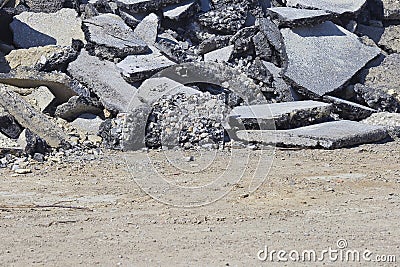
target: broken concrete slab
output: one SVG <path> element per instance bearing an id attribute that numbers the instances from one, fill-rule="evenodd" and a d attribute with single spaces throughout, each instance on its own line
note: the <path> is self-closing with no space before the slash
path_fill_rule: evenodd
<path id="1" fill-rule="evenodd" d="M 335 97 L 331 96 L 324 96 L 324 101 L 328 102 L 333 104 L 333 109 L 335 113 L 339 115 L 341 119 L 359 121 L 364 119 L 368 117 L 372 114 L 377 112 L 377 110 L 349 101 Z"/>
<path id="2" fill-rule="evenodd" d="M 112 60 L 114 58 L 123 58 L 129 55 L 136 54 L 146 53 L 149 49 L 145 42 L 138 37 L 128 25 L 118 16 L 114 14 L 103 14 L 83 21 L 83 28 L 88 42 L 85 49 L 92 55 L 95 55 L 99 57 Z"/>
<path id="3" fill-rule="evenodd" d="M 197 10 L 197 4 L 195 0 L 187 0 L 183 2 L 182 3 L 168 6 L 164 8 L 163 9 L 163 16 L 168 19 L 177 21 L 188 17 L 194 14 Z"/>
<path id="4" fill-rule="evenodd" d="M 136 88 L 125 81 L 121 75 L 120 69 L 112 62 L 100 59 L 94 56 L 90 56 L 87 51 L 83 50 L 76 60 L 69 64 L 68 71 L 72 76 L 86 86 L 99 97 L 100 102 L 110 111 L 123 112 L 127 110 L 129 103 L 136 93 Z"/>
<path id="5" fill-rule="evenodd" d="M 55 97 L 48 88 L 44 86 L 40 86 L 40 87 L 36 89 L 30 94 L 24 97 L 23 98 L 34 107 L 38 109 L 38 110 L 42 112 L 46 110 L 49 106 L 55 99 Z"/>
<path id="6" fill-rule="evenodd" d="M 22 69 L 19 69 L 8 72 L 10 73 L 0 73 L 0 83 L 6 84 L 23 88 L 36 88 L 40 86 L 45 86 L 50 89 L 52 93 L 57 99 L 57 103 L 62 103 L 68 101 L 69 98 L 76 95 L 81 95 L 88 96 L 90 93 L 80 84 L 65 74 L 60 72 L 40 72 L 32 70 Z"/>
<path id="7" fill-rule="evenodd" d="M 182 2 L 185 0 L 117 0 L 116 3 L 123 9 L 128 10 L 133 13 L 146 12 L 159 10 L 163 7 L 169 4 L 173 4 Z"/>
<path id="8" fill-rule="evenodd" d="M 8 154 L 21 154 L 23 150 L 16 140 L 11 139 L 1 133 L 0 134 L 0 156 L 2 156 Z"/>
<path id="9" fill-rule="evenodd" d="M 182 93 L 189 95 L 195 94 L 199 94 L 201 92 L 190 87 L 185 86 L 180 83 L 165 77 L 153 77 L 155 78 L 150 78 L 144 81 L 139 88 L 136 96 L 140 101 L 149 105 L 150 106 L 156 101 L 165 95 L 172 95 Z"/>
<path id="10" fill-rule="evenodd" d="M 34 108 L 21 97 L 17 94 L 10 90 L 10 86 L 0 84 L 0 105 L 17 120 L 19 124 L 26 128 L 30 129 L 33 133 L 37 135 L 44 140 L 45 140 L 48 145 L 55 148 L 62 147 L 69 148 L 68 138 L 65 134 L 62 129 L 48 119 L 45 115 L 38 111 Z"/>
<path id="11" fill-rule="evenodd" d="M 371 60 L 380 54 L 380 49 L 376 47 L 367 46 L 360 42 L 357 36 L 329 21 L 322 24 L 311 27 L 303 27 L 292 29 L 285 28 L 281 30 L 284 39 L 288 61 L 288 66 L 284 74 L 287 79 L 295 86 L 305 94 L 310 93 L 319 96 L 329 93 L 341 88 L 360 70 Z"/>
<path id="12" fill-rule="evenodd" d="M 204 61 L 207 62 L 220 62 L 220 63 L 224 62 L 228 62 L 231 58 L 234 51 L 234 45 L 230 45 L 223 48 L 218 49 L 205 54 L 204 55 Z"/>
<path id="13" fill-rule="evenodd" d="M 83 113 L 85 114 L 82 114 L 72 122 L 71 121 L 71 126 L 83 133 L 87 135 L 97 135 L 99 131 L 100 127 L 100 126 L 103 122 L 103 120 L 99 117 L 97 115 L 88 113 Z"/>
<path id="14" fill-rule="evenodd" d="M 228 121 L 232 130 L 236 127 L 244 127 L 247 129 L 256 129 L 260 127 L 263 129 L 271 129 L 272 125 L 275 124 L 277 129 L 289 129 L 331 120 L 330 115 L 332 111 L 332 105 L 326 103 L 314 101 L 294 101 L 296 102 L 277 103 L 260 105 L 240 106 L 234 108 L 228 116 Z"/>
<path id="15" fill-rule="evenodd" d="M 367 118 L 361 122 L 366 124 L 379 126 L 383 126 L 387 128 L 391 137 L 396 138 L 400 137 L 400 114 L 398 113 L 381 112 L 379 113 L 372 114 L 369 118 Z"/>
<path id="16" fill-rule="evenodd" d="M 141 81 L 145 79 L 150 77 L 161 70 L 167 68 L 176 64 L 163 55 L 154 48 L 152 49 L 154 52 L 150 54 L 140 55 L 131 55 L 127 57 L 116 65 L 121 71 L 124 78 L 129 82 L 134 82 Z"/>
<path id="17" fill-rule="evenodd" d="M 25 0 L 24 3 L 28 6 L 30 11 L 33 12 L 40 12 L 51 13 L 56 12 L 63 8 L 64 4 L 67 1 L 63 0 L 50 0 L 52 1 L 46 0 Z"/>
<path id="18" fill-rule="evenodd" d="M 286 5 L 290 7 L 295 7 L 311 9 L 317 9 L 326 11 L 331 13 L 338 14 L 351 13 L 355 13 L 361 10 L 364 5 L 366 4 L 367 0 L 338 0 L 334 1 L 328 0 L 287 0 Z"/>
<path id="19" fill-rule="evenodd" d="M 378 43 L 378 45 L 384 49 L 386 51 L 390 53 L 400 53 L 400 25 L 392 25 L 385 28 Z"/>
<path id="20" fill-rule="evenodd" d="M 388 55 L 380 65 L 376 67 L 370 68 L 366 77 L 365 78 L 365 85 L 372 88 L 379 89 L 384 92 L 396 98 L 400 103 L 400 79 L 399 81 L 400 73 L 400 54 L 393 53 L 395 54 Z"/>
<path id="21" fill-rule="evenodd" d="M 322 123 L 294 129 L 287 130 L 271 131 L 243 130 L 236 133 L 238 139 L 243 141 L 288 147 L 335 149 L 382 141 L 389 138 L 389 135 L 385 127 L 369 125 L 358 122 L 344 120 L 342 121 L 335 121 Z"/>
<path id="22" fill-rule="evenodd" d="M 318 24 L 322 23 L 332 18 L 332 14 L 325 12 L 327 11 L 319 10 L 300 9 L 288 7 L 275 7 L 273 8 L 268 8 L 267 12 L 273 19 L 277 21 L 280 27 L 290 27 L 311 25 Z"/>
<path id="23" fill-rule="evenodd" d="M 9 113 L 5 111 L 5 109 L 0 106 L 0 132 L 7 136 L 8 137 L 13 139 L 17 139 L 23 130 L 21 126 L 18 123 Z"/>
<path id="24" fill-rule="evenodd" d="M 367 86 L 360 84 L 356 84 L 354 87 L 354 91 L 356 94 L 356 100 L 361 103 L 365 103 L 368 106 L 379 111 L 396 112 L 400 112 L 400 103 L 396 97 L 386 92 L 381 89 Z"/>
<path id="25" fill-rule="evenodd" d="M 72 121 L 78 117 L 82 114 L 87 113 L 98 115 L 103 112 L 101 104 L 93 99 L 88 97 L 78 96 L 72 96 L 66 103 L 62 104 L 57 107 L 55 112 L 55 116 L 59 117 L 68 121 Z"/>
<path id="26" fill-rule="evenodd" d="M 14 69 L 19 67 L 23 67 L 30 68 L 40 71 L 65 70 L 67 64 L 77 58 L 78 52 L 69 46 L 65 46 L 49 45 L 51 46 L 34 47 L 26 49 L 20 49 L 12 50 L 5 58 L 11 68 Z"/>
<path id="27" fill-rule="evenodd" d="M 158 33 L 158 29 L 160 21 L 159 17 L 156 14 L 152 13 L 147 16 L 138 24 L 134 30 L 135 35 L 141 39 L 149 45 L 153 45 L 156 41 Z"/>
<path id="28" fill-rule="evenodd" d="M 383 4 L 383 11 L 384 19 L 389 20 L 400 20 L 400 2 L 395 0 L 378 0 L 381 1 Z"/>
<path id="29" fill-rule="evenodd" d="M 71 46 L 73 39 L 85 42 L 84 34 L 81 28 L 81 20 L 75 10 L 71 9 L 61 9 L 60 11 L 53 13 L 42 13 L 24 12 L 14 17 L 14 19 L 10 25 L 10 27 L 14 35 L 14 44 L 19 48 L 27 48 L 39 46 L 54 45 Z"/>

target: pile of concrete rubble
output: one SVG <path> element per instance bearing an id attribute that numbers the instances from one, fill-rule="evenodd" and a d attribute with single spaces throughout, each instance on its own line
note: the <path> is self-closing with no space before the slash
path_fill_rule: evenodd
<path id="1" fill-rule="evenodd" d="M 290 147 L 338 148 L 367 143 L 392 140 L 399 136 L 400 116 L 400 2 L 392 0 L 113 0 L 0 0 L 0 155 L 3 159 L 12 155 L 28 155 L 40 161 L 49 153 L 63 153 L 70 150 L 93 151 L 101 148 L 127 150 L 168 147 L 217 149 L 230 146 L 234 143 L 257 143 Z M 185 67 L 203 79 L 187 79 L 160 75 L 163 71 L 171 68 L 178 72 Z M 174 88 L 160 94 L 166 88 Z"/>

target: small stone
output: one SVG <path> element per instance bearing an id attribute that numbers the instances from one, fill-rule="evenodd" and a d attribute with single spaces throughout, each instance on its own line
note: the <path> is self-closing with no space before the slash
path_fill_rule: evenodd
<path id="1" fill-rule="evenodd" d="M 27 174 L 32 172 L 31 169 L 17 169 L 13 171 L 16 173 L 19 174 Z"/>

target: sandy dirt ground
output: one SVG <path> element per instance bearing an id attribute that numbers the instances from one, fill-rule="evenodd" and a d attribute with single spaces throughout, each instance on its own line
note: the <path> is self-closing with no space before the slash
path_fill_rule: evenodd
<path id="1" fill-rule="evenodd" d="M 331 151 L 323 150 L 297 150 L 277 149 L 274 154 L 271 169 L 262 185 L 253 193 L 249 194 L 246 180 L 254 170 L 251 165 L 245 172 L 241 181 L 224 185 L 230 192 L 225 196 L 210 204 L 194 208 L 184 208 L 164 204 L 145 193 L 139 186 L 135 177 L 151 179 L 154 173 L 146 170 L 147 166 L 142 159 L 151 157 L 158 170 L 177 183 L 196 185 L 212 176 L 208 174 L 194 174 L 195 180 L 186 179 L 184 168 L 173 172 L 162 152 L 148 152 L 126 153 L 106 152 L 93 160 L 89 156 L 59 163 L 52 162 L 31 164 L 32 174 L 18 175 L 7 169 L 0 169 L 0 266 L 73 266 L 78 265 L 119 266 L 290 266 L 295 265 L 308 266 L 323 265 L 342 266 L 346 264 L 357 266 L 396 266 L 400 260 L 400 153 L 400 143 L 392 142 Z M 295 261 L 297 253 L 293 252 L 287 262 L 278 262 L 276 253 L 262 262 L 266 246 L 269 254 L 272 250 L 297 251 L 314 250 L 318 253 L 329 249 L 341 251 L 356 250 L 360 252 L 370 251 L 366 258 L 372 261 L 345 263 L 346 258 L 328 259 L 319 262 Z M 229 152 L 214 160 L 212 166 L 206 167 L 213 173 L 227 170 Z M 201 157 L 195 156 L 194 161 L 189 162 L 182 156 L 180 165 L 196 169 L 202 166 Z M 187 196 L 176 190 L 174 201 L 185 203 Z M 259 152 L 243 149 L 244 153 L 254 157 Z M 155 194 L 162 194 L 162 189 L 153 189 Z M 386 261 L 398 262 L 375 262 L 386 257 Z"/>

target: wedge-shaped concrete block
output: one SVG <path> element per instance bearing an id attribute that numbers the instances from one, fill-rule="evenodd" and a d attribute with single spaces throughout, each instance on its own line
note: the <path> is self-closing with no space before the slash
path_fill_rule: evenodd
<path id="1" fill-rule="evenodd" d="M 328 20 L 333 16 L 327 12 L 322 10 L 318 10 L 300 9 L 288 7 L 275 7 L 273 8 L 268 8 L 268 14 L 274 19 L 278 21 L 279 26 L 285 26 L 289 27 L 309 25 L 314 24 L 318 24 Z"/>
<path id="2" fill-rule="evenodd" d="M 328 0 L 287 0 L 286 5 L 292 7 L 300 7 L 310 9 L 318 9 L 327 11 L 332 13 L 339 14 L 350 13 L 354 13 L 358 11 L 366 4 L 367 0 L 334 0 L 336 1 Z"/>

